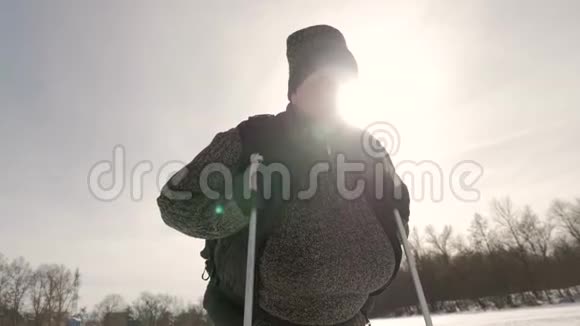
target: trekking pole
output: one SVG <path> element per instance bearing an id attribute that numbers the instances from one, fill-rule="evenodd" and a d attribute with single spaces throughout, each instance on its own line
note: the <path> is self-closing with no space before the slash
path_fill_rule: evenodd
<path id="1" fill-rule="evenodd" d="M 426 326 L 433 326 L 432 320 L 430 314 L 427 304 L 426 298 L 422 287 L 417 269 L 415 260 L 408 241 L 406 231 L 403 224 L 399 211 L 396 209 L 394 209 L 394 213 L 396 221 L 398 227 L 399 235 L 403 244 L 404 251 L 410 268 L 412 277 L 418 298 L 420 305 L 421 311 L 423 315 Z"/>
<path id="2" fill-rule="evenodd" d="M 249 223 L 248 240 L 247 262 L 246 269 L 245 293 L 244 308 L 244 319 L 243 326 L 251 326 L 253 321 L 253 315 L 254 282 L 255 262 L 256 230 L 257 222 L 257 206 L 254 200 Z M 249 170 L 250 192 L 251 190 L 252 195 L 257 195 L 258 188 L 257 175 L 258 167 L 262 159 L 262 157 L 258 154 L 253 154 L 251 157 L 251 164 Z M 256 200 L 257 196 L 253 196 Z"/>

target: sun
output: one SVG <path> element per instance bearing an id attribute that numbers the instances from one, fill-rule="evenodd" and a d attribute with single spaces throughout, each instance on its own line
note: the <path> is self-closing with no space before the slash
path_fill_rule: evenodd
<path id="1" fill-rule="evenodd" d="M 348 123 L 356 127 L 363 128 L 374 122 L 386 119 L 384 107 L 385 102 L 379 99 L 373 89 L 360 80 L 356 79 L 343 83 L 339 89 L 337 103 L 340 116 Z"/>
<path id="2" fill-rule="evenodd" d="M 418 123 L 419 117 L 423 117 L 435 108 L 445 105 L 445 100 L 450 88 L 455 83 L 449 76 L 454 70 L 449 57 L 444 50 L 437 47 L 430 41 L 419 37 L 400 40 L 400 46 L 390 46 L 370 41 L 374 38 L 361 37 L 355 39 L 353 51 L 356 55 L 359 66 L 359 77 L 343 84 L 338 95 L 338 108 L 341 116 L 350 124 L 357 127 L 363 128 L 374 122 L 385 121 L 392 122 L 396 120 L 398 124 Z M 358 34 L 364 35 L 370 31 L 365 31 Z"/>

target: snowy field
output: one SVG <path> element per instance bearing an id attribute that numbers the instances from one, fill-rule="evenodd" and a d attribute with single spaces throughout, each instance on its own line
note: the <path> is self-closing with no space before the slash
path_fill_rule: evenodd
<path id="1" fill-rule="evenodd" d="M 460 313 L 444 315 L 437 315 L 433 316 L 433 320 L 434 326 L 489 326 L 493 325 L 502 326 L 580 326 L 580 304 L 563 304 L 559 305 L 496 311 L 492 312 L 470 313 Z M 416 326 L 425 325 L 422 317 L 408 317 L 403 318 L 375 320 L 371 321 L 373 326 Z"/>

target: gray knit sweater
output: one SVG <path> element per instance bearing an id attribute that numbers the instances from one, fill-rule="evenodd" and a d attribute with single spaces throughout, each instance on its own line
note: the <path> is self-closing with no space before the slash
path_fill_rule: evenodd
<path id="1" fill-rule="evenodd" d="M 363 197 L 353 200 L 344 200 L 331 185 L 335 181 L 327 172 L 319 176 L 317 191 L 312 199 L 286 202 L 281 209 L 282 226 L 270 237 L 260 261 L 258 271 L 261 282 L 259 305 L 265 311 L 278 318 L 305 325 L 335 325 L 354 326 L 365 325 L 365 320 L 359 312 L 369 295 L 386 283 L 394 271 L 395 260 L 393 249 L 372 208 Z M 199 180 L 202 169 L 209 163 L 220 163 L 232 168 L 237 164 L 242 152 L 241 139 L 236 128 L 218 134 L 209 145 L 169 181 L 158 200 L 162 218 L 168 225 L 190 236 L 205 239 L 218 239 L 232 235 L 247 225 L 248 219 L 234 201 L 225 203 L 223 214 L 215 216 L 215 201 L 210 200 L 200 191 Z M 214 189 L 223 182 L 222 177 L 215 172 L 209 176 L 209 185 Z M 218 259 L 225 262 L 241 257 L 228 257 L 225 250 Z M 233 289 L 243 296 L 243 288 Z M 256 325 L 266 325 L 261 321 L 256 321 Z"/>

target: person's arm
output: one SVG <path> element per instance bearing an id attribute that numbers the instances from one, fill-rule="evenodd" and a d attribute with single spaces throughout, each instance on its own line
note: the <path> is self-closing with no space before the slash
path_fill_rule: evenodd
<path id="1" fill-rule="evenodd" d="M 410 195 L 407 187 L 397 173 L 388 152 L 378 140 L 371 135 L 366 134 L 362 137 L 375 143 L 372 147 L 374 151 L 372 161 L 373 165 L 379 164 L 384 172 L 382 178 L 383 186 L 381 187 L 384 191 L 380 194 L 382 205 L 382 209 L 392 210 L 393 208 L 398 210 L 405 228 L 408 237 L 409 226 L 408 226 L 410 214 Z M 380 182 L 376 179 L 371 183 L 374 188 L 374 182 Z M 375 169 L 374 165 L 371 169 Z M 373 174 L 375 179 L 377 176 Z"/>
<path id="2" fill-rule="evenodd" d="M 169 226 L 183 233 L 193 237 L 205 239 L 214 239 L 226 237 L 238 231 L 248 224 L 248 219 L 242 208 L 233 200 L 228 200 L 225 195 L 225 182 L 230 182 L 222 173 L 212 172 L 200 180 L 205 168 L 211 164 L 219 165 L 230 173 L 235 184 L 242 180 L 240 175 L 236 175 L 236 169 L 242 154 L 242 143 L 237 128 L 233 129 L 217 134 L 210 144 L 193 159 L 188 165 L 178 172 L 167 182 L 157 200 L 163 221 Z M 211 199 L 207 197 L 208 190 L 219 192 L 219 199 Z"/>

